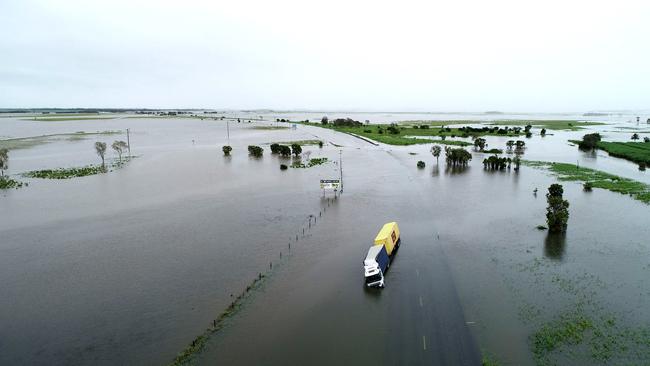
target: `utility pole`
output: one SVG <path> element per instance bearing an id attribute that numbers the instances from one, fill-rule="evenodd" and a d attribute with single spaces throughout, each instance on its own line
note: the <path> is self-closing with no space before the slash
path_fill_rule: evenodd
<path id="1" fill-rule="evenodd" d="M 339 150 L 340 156 L 339 162 L 340 172 L 340 193 L 343 193 L 343 178 L 342 161 L 342 150 Z"/>
<path id="2" fill-rule="evenodd" d="M 229 122 L 230 121 L 226 120 L 227 124 L 227 142 L 228 146 L 230 144 L 229 139 Z"/>
<path id="3" fill-rule="evenodd" d="M 127 135 L 127 145 L 129 157 L 131 157 L 130 142 L 130 133 L 129 128 L 126 129 Z"/>

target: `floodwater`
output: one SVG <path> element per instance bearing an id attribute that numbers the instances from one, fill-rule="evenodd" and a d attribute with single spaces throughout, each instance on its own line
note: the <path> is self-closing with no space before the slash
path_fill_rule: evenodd
<path id="1" fill-rule="evenodd" d="M 225 159 L 219 149 L 227 141 L 226 121 L 179 119 L 120 119 L 96 121 L 32 122 L 8 118 L 0 121 L 0 135 L 14 137 L 59 133 L 131 129 L 133 153 L 139 156 L 124 168 L 108 174 L 63 181 L 28 180 L 30 187 L 1 193 L 0 206 L 0 364 L 165 364 L 202 332 L 259 273 L 271 274 L 221 332 L 214 334 L 196 361 L 209 364 L 477 364 L 485 352 L 506 364 L 533 364 L 529 338 L 544 322 L 574 306 L 578 291 L 569 291 L 544 278 L 588 278 L 577 285 L 588 286 L 593 316 L 614 315 L 621 326 L 649 326 L 650 286 L 645 280 L 650 273 L 648 206 L 622 195 L 601 190 L 585 194 L 578 183 L 564 183 L 571 215 L 567 234 L 558 239 L 534 228 L 545 221 L 544 190 L 555 180 L 542 171 L 523 167 L 520 172 L 485 172 L 478 152 L 467 170 L 449 171 L 430 156 L 427 145 L 402 147 L 374 146 L 353 137 L 314 127 L 270 131 L 249 128 L 271 122 L 228 123 L 233 156 Z M 602 154 L 586 155 L 565 142 L 587 132 L 550 132 L 554 136 L 528 138 L 525 159 L 574 162 L 646 182 L 650 181 L 631 163 Z M 97 163 L 93 142 L 126 139 L 111 134 L 80 141 L 57 141 L 10 153 L 10 174 L 36 169 Z M 386 276 L 387 287 L 381 291 L 364 290 L 361 264 L 370 243 L 383 223 L 396 220 L 401 226 L 403 244 Z M 266 150 L 263 159 L 248 158 L 245 145 L 316 138 L 327 141 L 323 150 L 313 145 L 311 157 L 327 156 L 332 162 L 312 168 L 279 170 L 280 159 Z M 340 199 L 323 198 L 317 180 L 338 177 L 338 153 L 342 150 L 345 190 Z M 629 123 L 629 116 L 592 130 L 612 131 Z M 489 137 L 490 147 L 503 147 L 507 138 Z M 415 168 L 418 159 L 428 162 L 425 170 Z M 624 140 L 629 133 L 605 132 Z M 572 364 L 591 364 L 591 360 L 577 358 Z M 534 306 L 535 316 L 521 315 Z M 318 216 L 310 228 L 309 215 Z"/>

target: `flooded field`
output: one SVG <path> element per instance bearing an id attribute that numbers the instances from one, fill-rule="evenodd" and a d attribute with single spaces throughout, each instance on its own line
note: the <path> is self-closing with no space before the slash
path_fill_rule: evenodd
<path id="1" fill-rule="evenodd" d="M 169 364 L 229 306 L 255 278 L 264 273 L 264 281 L 247 295 L 238 311 L 208 337 L 204 349 L 190 359 L 197 364 L 355 364 L 478 364 L 485 356 L 503 365 L 566 364 L 647 364 L 650 360 L 650 270 L 648 205 L 624 195 L 600 189 L 585 193 L 578 182 L 562 182 L 571 215 L 566 235 L 554 236 L 535 227 L 545 224 L 546 188 L 557 180 L 546 171 L 523 166 L 520 171 L 485 171 L 481 160 L 489 155 L 475 152 L 468 168 L 452 171 L 430 154 L 430 144 L 407 146 L 374 145 L 350 135 L 316 127 L 278 123 L 277 119 L 318 121 L 323 113 L 229 112 L 226 120 L 187 118 L 130 118 L 122 114 L 103 120 L 31 121 L 15 117 L 0 117 L 1 139 L 47 136 L 22 149 L 10 150 L 10 174 L 30 186 L 0 192 L 0 364 Z M 416 120 L 457 120 L 488 121 L 496 119 L 580 119 L 606 123 L 577 131 L 551 131 L 542 138 L 537 127 L 527 141 L 523 159 L 574 163 L 650 184 L 650 176 L 631 162 L 609 156 L 604 152 L 583 153 L 567 142 L 590 132 L 601 132 L 607 141 L 628 141 L 634 130 L 647 137 L 650 126 L 635 123 L 632 116 L 524 115 L 344 113 L 340 115 L 377 123 Z M 110 173 L 61 181 L 21 178 L 20 172 L 100 163 L 92 144 L 124 139 L 128 127 L 134 160 Z M 388 220 L 400 223 L 403 244 L 387 274 L 384 291 L 364 290 L 362 260 L 377 231 Z M 327 157 L 329 162 L 311 168 L 279 170 L 294 159 L 271 155 L 268 143 L 322 139 L 324 146 L 303 146 L 313 157 Z M 343 158 L 344 192 L 337 200 L 320 190 L 318 180 L 339 177 L 339 155 Z M 245 148 L 255 143 L 265 149 L 263 158 L 250 158 Z M 504 148 L 508 138 L 488 136 L 488 147 Z M 232 157 L 224 157 L 220 146 L 232 144 Z M 418 160 L 426 161 L 425 169 L 415 168 Z M 91 134 L 69 138 L 79 130 Z"/>

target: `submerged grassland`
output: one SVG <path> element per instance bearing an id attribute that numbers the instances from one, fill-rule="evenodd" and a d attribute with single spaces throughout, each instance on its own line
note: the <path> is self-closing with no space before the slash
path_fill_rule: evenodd
<path id="1" fill-rule="evenodd" d="M 629 160 L 638 163 L 642 163 L 650 165 L 650 142 L 613 142 L 599 141 L 596 147 L 609 153 L 609 155 Z M 569 140 L 572 142 L 579 143 L 579 141 Z"/>
<path id="2" fill-rule="evenodd" d="M 604 125 L 606 123 L 588 121 L 566 120 L 496 120 L 491 123 L 491 125 L 512 126 L 521 126 L 530 125 L 536 127 L 552 130 L 562 130 L 577 131 L 582 129 L 586 126 Z"/>
<path id="3" fill-rule="evenodd" d="M 628 195 L 637 200 L 650 204 L 650 185 L 630 179 L 621 177 L 597 170 L 582 167 L 578 167 L 573 164 L 536 161 L 523 161 L 523 165 L 541 169 L 546 169 L 555 175 L 562 181 L 578 181 L 588 183 L 595 188 L 599 188 Z"/>
<path id="4" fill-rule="evenodd" d="M 118 131 L 109 130 L 105 131 L 90 132 L 78 131 L 73 133 L 53 134 L 6 139 L 0 140 L 0 148 L 5 148 L 9 150 L 22 149 L 28 149 L 40 145 L 60 140 L 73 141 L 79 141 L 84 140 L 93 136 L 110 135 L 114 135 L 123 134 L 123 131 Z"/>

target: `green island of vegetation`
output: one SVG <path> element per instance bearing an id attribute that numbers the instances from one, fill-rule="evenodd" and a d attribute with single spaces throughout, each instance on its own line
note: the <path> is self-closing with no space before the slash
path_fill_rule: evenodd
<path id="1" fill-rule="evenodd" d="M 503 136 L 518 136 L 525 133 L 521 128 L 517 127 L 512 128 L 508 127 L 486 126 L 479 128 L 467 126 L 450 128 L 443 125 L 433 127 L 429 124 L 416 125 L 390 124 L 367 125 L 349 118 L 330 121 L 324 117 L 320 123 L 296 122 L 306 125 L 326 128 L 391 145 L 401 145 L 430 144 L 435 143 L 448 145 L 465 146 L 473 145 L 472 143 L 458 140 L 446 140 L 447 137 L 454 138 L 468 138 L 488 135 Z"/>
<path id="2" fill-rule="evenodd" d="M 573 164 L 536 161 L 521 161 L 524 165 L 536 168 L 547 169 L 555 175 L 562 181 L 579 181 L 589 183 L 591 187 L 605 189 L 610 191 L 628 195 L 637 200 L 650 204 L 650 185 L 626 178 L 621 177 L 600 171 L 582 167 L 578 167 Z"/>
<path id="3" fill-rule="evenodd" d="M 520 126 L 531 125 L 537 127 L 541 127 L 552 130 L 564 130 L 577 131 L 582 129 L 586 126 L 602 125 L 605 123 L 595 122 L 571 120 L 496 120 L 490 123 L 491 125 L 512 126 Z"/>
<path id="4" fill-rule="evenodd" d="M 609 155 L 629 160 L 638 163 L 643 163 L 650 166 L 650 142 L 617 142 L 597 141 L 595 148 L 603 150 L 609 153 Z M 568 140 L 571 142 L 580 145 L 581 141 L 575 140 Z"/>
<path id="5" fill-rule="evenodd" d="M 26 172 L 22 174 L 25 177 L 30 178 L 53 179 L 68 179 L 76 177 L 81 177 L 103 173 L 106 171 L 101 165 L 89 165 L 83 167 L 63 168 L 51 169 L 37 170 Z"/>
<path id="6" fill-rule="evenodd" d="M 293 168 L 308 168 L 326 163 L 329 160 L 325 157 L 321 158 L 312 158 L 305 164 L 304 164 L 300 161 L 296 161 L 291 164 L 292 169 Z"/>

